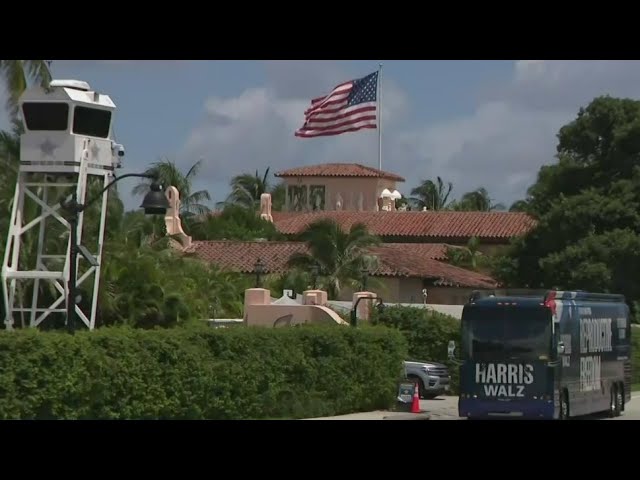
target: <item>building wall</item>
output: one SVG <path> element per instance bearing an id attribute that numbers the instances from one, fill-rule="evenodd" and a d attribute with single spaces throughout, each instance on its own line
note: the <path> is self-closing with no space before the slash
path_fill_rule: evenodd
<path id="1" fill-rule="evenodd" d="M 395 181 L 377 178 L 317 177 L 299 177 L 297 178 L 287 178 L 283 179 L 286 186 L 286 196 L 285 211 L 308 211 L 321 210 L 330 211 L 338 209 L 337 204 L 341 199 L 341 210 L 354 211 L 377 211 L 377 201 L 382 191 L 386 188 L 393 192 L 397 187 Z M 316 202 L 316 193 L 320 199 Z"/>
<path id="2" fill-rule="evenodd" d="M 482 239 L 480 239 L 480 243 L 478 249 L 482 253 L 489 256 L 492 256 L 503 253 L 509 246 L 509 239 L 505 239 L 503 243 L 499 244 L 493 243 L 489 244 L 485 243 L 482 243 Z"/>
<path id="3" fill-rule="evenodd" d="M 379 295 L 385 303 L 422 303 L 422 295 L 423 283 L 422 279 L 417 278 L 389 277 L 373 277 L 369 282 L 367 289 Z M 440 287 L 427 285 L 426 287 L 428 292 L 427 303 L 447 305 L 464 305 L 467 301 L 473 291 L 478 289 L 463 287 Z M 354 291 L 347 287 L 342 290 L 339 300 L 344 301 L 351 301 Z"/>
<path id="4" fill-rule="evenodd" d="M 370 277 L 367 286 L 367 290 L 375 293 L 382 298 L 385 303 L 422 303 L 423 280 L 419 278 L 393 277 Z M 427 303 L 446 305 L 464 305 L 474 290 L 480 290 L 475 288 L 434 286 L 427 283 L 426 287 L 428 292 Z M 344 301 L 352 301 L 355 290 L 348 286 L 343 286 L 340 296 L 335 300 Z M 254 286 L 255 274 L 244 274 L 252 286 Z M 266 277 L 263 281 L 265 288 L 268 286 Z M 498 295 L 502 290 L 492 290 Z M 295 292 L 301 294 L 303 292 Z"/>

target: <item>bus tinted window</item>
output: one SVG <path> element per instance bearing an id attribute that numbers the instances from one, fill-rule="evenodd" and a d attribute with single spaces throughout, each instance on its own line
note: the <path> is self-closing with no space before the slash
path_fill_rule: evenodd
<path id="1" fill-rule="evenodd" d="M 27 130 L 35 131 L 65 131 L 68 127 L 69 106 L 65 103 L 53 103 L 25 102 L 22 107 L 23 114 Z"/>
<path id="2" fill-rule="evenodd" d="M 107 138 L 109 134 L 111 119 L 111 112 L 107 110 L 77 106 L 74 111 L 73 132 L 76 134 L 102 138 Z"/>
<path id="3" fill-rule="evenodd" d="M 541 357 L 550 355 L 552 330 L 549 310 L 545 308 L 514 308 L 492 307 L 476 307 L 466 311 L 462 323 L 462 351 L 464 359 L 473 359 L 477 361 L 517 358 L 522 359 L 537 359 Z"/>

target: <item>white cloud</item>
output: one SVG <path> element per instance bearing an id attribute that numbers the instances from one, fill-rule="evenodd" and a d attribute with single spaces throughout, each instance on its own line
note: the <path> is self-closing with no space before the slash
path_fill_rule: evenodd
<path id="1" fill-rule="evenodd" d="M 494 198 L 507 204 L 525 196 L 526 190 L 534 181 L 540 167 L 555 161 L 557 133 L 561 126 L 572 120 L 581 106 L 586 106 L 595 96 L 606 95 L 637 98 L 640 94 L 640 62 L 624 61 L 528 61 L 515 61 L 513 75 L 508 85 L 502 85 L 470 115 L 438 124 L 431 124 L 397 134 L 405 162 L 397 168 L 402 174 L 411 171 L 416 158 L 428 159 L 418 170 L 423 177 L 439 175 L 453 182 L 456 196 L 484 185 Z"/>
<path id="2" fill-rule="evenodd" d="M 406 172 L 411 170 L 410 159 L 422 156 L 429 160 L 416 171 L 422 178 L 440 176 L 447 181 L 453 181 L 456 196 L 484 185 L 497 200 L 510 202 L 523 195 L 540 166 L 551 161 L 555 152 L 555 134 L 560 126 L 571 118 L 570 114 L 551 112 L 538 112 L 521 109 L 506 102 L 492 102 L 480 106 L 473 115 L 399 134 L 397 139 L 404 147 L 406 162 L 398 166 L 400 170 Z"/>
<path id="3" fill-rule="evenodd" d="M 269 85 L 271 85 L 276 96 L 283 99 L 303 99 L 308 101 L 312 97 L 316 97 L 328 92 L 333 86 L 352 78 L 347 66 L 340 62 L 323 60 L 317 61 L 301 61 L 279 60 L 277 61 L 265 61 L 264 63 Z"/>
<path id="4" fill-rule="evenodd" d="M 383 106 L 383 168 L 399 173 L 408 179 L 402 190 L 407 193 L 423 178 L 433 178 L 438 175 L 454 183 L 455 197 L 480 186 L 486 187 L 494 199 L 508 204 L 524 196 L 527 188 L 533 182 L 540 166 L 554 161 L 557 132 L 561 126 L 575 117 L 577 110 L 598 95 L 637 97 L 640 93 L 640 61 L 515 61 L 511 78 L 507 84 L 497 86 L 478 106 L 472 114 L 446 121 L 407 127 L 402 122 L 409 112 L 410 104 L 406 94 L 386 77 Z M 331 87 L 352 75 L 341 63 L 333 62 L 267 62 L 268 86 L 247 90 L 235 98 L 210 97 L 205 103 L 206 118 L 192 133 L 187 142 L 184 158 L 204 157 L 207 161 L 201 177 L 219 185 L 240 172 L 271 167 L 273 171 L 297 165 L 343 161 L 377 165 L 377 131 L 368 131 L 334 137 L 302 140 L 294 137 L 293 132 L 303 121 L 303 113 L 310 99 L 329 91 Z"/>
<path id="5" fill-rule="evenodd" d="M 270 165 L 280 164 L 288 158 L 295 158 L 300 146 L 294 139 L 293 134 L 299 120 L 299 112 L 304 110 L 306 102 L 298 100 L 277 100 L 272 91 L 265 88 L 257 88 L 244 91 L 239 97 L 226 99 L 215 97 L 208 98 L 205 105 L 206 120 L 192 132 L 186 146 L 187 158 L 201 157 L 205 159 L 201 174 L 212 178 L 223 176 L 227 178 L 244 170 L 258 169 L 263 170 Z"/>
<path id="6" fill-rule="evenodd" d="M 378 151 L 377 133 L 369 131 L 335 137 L 329 140 L 325 138 L 301 139 L 294 136 L 294 131 L 303 124 L 303 111 L 308 107 L 310 99 L 325 93 L 336 83 L 334 79 L 320 90 L 320 86 L 303 88 L 304 81 L 294 89 L 283 89 L 282 85 L 248 89 L 235 98 L 209 97 L 205 102 L 205 119 L 190 134 L 181 159 L 204 158 L 200 179 L 206 178 L 219 185 L 221 177 L 227 181 L 232 175 L 257 169 L 262 172 L 269 166 L 272 172 L 293 166 L 325 162 L 357 162 L 375 165 Z M 394 120 L 401 117 L 408 111 L 408 102 L 405 94 L 389 82 L 387 86 L 383 112 L 383 123 L 392 125 Z M 289 64 L 284 64 L 287 70 L 294 68 Z M 223 195 L 218 193 L 217 199 Z"/>

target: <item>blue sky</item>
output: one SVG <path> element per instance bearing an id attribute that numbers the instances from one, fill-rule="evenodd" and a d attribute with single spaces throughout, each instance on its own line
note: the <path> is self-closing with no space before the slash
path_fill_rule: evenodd
<path id="1" fill-rule="evenodd" d="M 360 61 L 83 61 L 53 60 L 53 78 L 73 78 L 88 81 L 93 88 L 112 97 L 117 106 L 115 130 L 118 142 L 126 146 L 125 168 L 121 173 L 143 171 L 150 163 L 166 156 L 176 161 L 185 170 L 201 157 L 205 163 L 194 187 L 208 189 L 216 201 L 226 197 L 230 177 L 237 173 L 280 169 L 323 162 L 355 162 L 377 167 L 377 131 L 366 131 L 325 138 L 305 139 L 295 138 L 292 132 L 303 123 L 303 112 L 311 98 L 326 93 L 339 82 L 371 73 L 383 62 L 383 169 L 403 175 L 407 180 L 399 190 L 406 195 L 422 179 L 439 177 L 454 183 L 454 196 L 484 185 L 495 200 L 508 204 L 523 197 L 541 165 L 554 162 L 556 132 L 595 96 L 607 94 L 637 98 L 640 94 L 640 61 Z M 128 207 L 136 207 L 141 199 L 129 196 L 135 179 L 119 187 Z M 3 114 L 0 127 L 6 127 L 7 121 Z"/>

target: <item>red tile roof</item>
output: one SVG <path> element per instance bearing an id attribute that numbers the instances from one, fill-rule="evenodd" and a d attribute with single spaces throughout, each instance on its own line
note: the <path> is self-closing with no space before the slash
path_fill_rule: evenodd
<path id="1" fill-rule="evenodd" d="M 477 288 L 494 288 L 498 285 L 496 281 L 484 275 L 447 264 L 438 260 L 446 258 L 446 244 L 413 244 L 391 243 L 371 248 L 370 252 L 379 258 L 379 268 L 371 274 L 375 276 L 428 278 L 433 280 L 435 284 Z M 268 273 L 282 273 L 288 270 L 287 262 L 291 255 L 296 252 L 305 253 L 309 250 L 303 242 L 195 241 L 185 252 L 193 254 L 202 260 L 213 263 L 224 269 L 246 273 L 251 273 L 258 258 L 262 259 Z"/>
<path id="2" fill-rule="evenodd" d="M 326 211 L 309 213 L 291 212 L 273 212 L 274 223 L 279 232 L 290 235 L 301 233 L 307 225 L 321 218 L 334 219 L 346 231 L 354 224 L 359 222 L 364 223 L 372 234 L 383 237 L 415 237 L 441 241 L 464 240 L 475 236 L 482 240 L 497 239 L 507 239 L 525 234 L 535 226 L 535 220 L 526 214 L 519 212 L 501 212 L 411 211 L 403 212 L 399 211 L 387 212 Z"/>
<path id="3" fill-rule="evenodd" d="M 275 173 L 275 177 L 296 177 L 301 176 L 324 177 L 355 177 L 382 178 L 402 182 L 406 180 L 399 175 L 356 163 L 328 163 L 316 165 L 293 168 Z"/>
<path id="4" fill-rule="evenodd" d="M 409 277 L 428 278 L 434 280 L 435 284 L 440 285 L 477 288 L 494 288 L 499 284 L 495 280 L 485 275 L 448 264 L 429 257 L 418 249 L 411 248 L 412 244 L 387 244 L 377 247 L 371 250 L 378 257 L 380 267 L 373 275 L 396 277 Z M 447 246 L 440 244 L 445 252 Z"/>
<path id="5" fill-rule="evenodd" d="M 215 264 L 224 269 L 245 273 L 253 272 L 256 261 L 260 258 L 264 264 L 266 273 L 281 273 L 287 270 L 286 264 L 291 255 L 296 252 L 308 252 L 305 243 L 297 242 L 255 241 L 193 241 L 190 247 L 184 249 L 185 253 L 190 253 L 201 259 Z"/>

